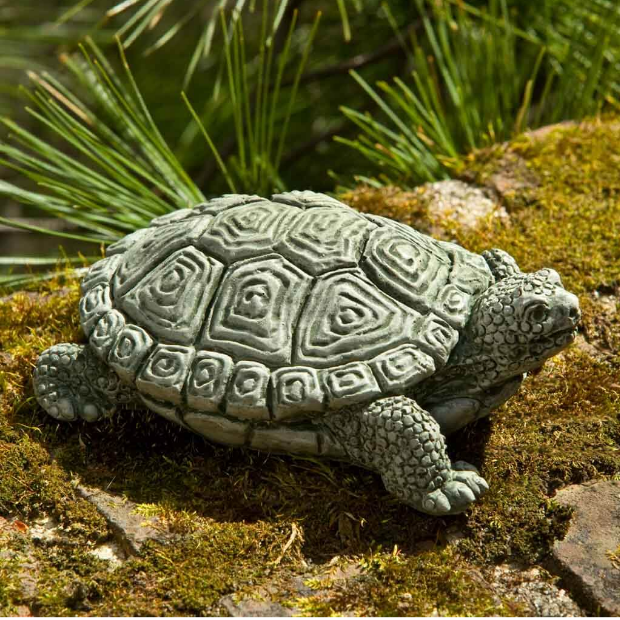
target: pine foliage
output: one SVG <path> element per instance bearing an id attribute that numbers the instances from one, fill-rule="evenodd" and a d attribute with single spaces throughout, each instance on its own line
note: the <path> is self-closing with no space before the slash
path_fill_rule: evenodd
<path id="1" fill-rule="evenodd" d="M 227 191 L 267 194 L 288 188 L 334 189 L 334 183 L 411 186 L 453 175 L 470 151 L 528 129 L 564 120 L 576 120 L 617 106 L 620 83 L 620 6 L 613 0 L 470 0 L 338 0 L 317 11 L 315 2 L 295 0 L 27 0 L 0 4 L 11 27 L 0 29 L 0 60 L 4 135 L 0 137 L 0 195 L 26 206 L 28 214 L 65 221 L 65 228 L 40 226 L 0 215 L 0 223 L 82 243 L 95 258 L 102 246 L 143 225 L 156 216 Z M 30 264 L 38 269 L 54 263 L 55 257 L 0 258 L 0 266 Z M 22 284 L 28 279 L 22 272 L 0 277 L 0 284 Z M 17 95 L 26 101 L 25 114 L 15 102 Z M 84 259 L 74 256 L 64 258 L 73 265 Z M 30 87 L 18 86 L 26 75 Z"/>

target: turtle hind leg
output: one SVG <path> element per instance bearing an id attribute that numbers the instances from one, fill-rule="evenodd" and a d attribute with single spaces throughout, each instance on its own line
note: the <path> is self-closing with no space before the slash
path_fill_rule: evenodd
<path id="1" fill-rule="evenodd" d="M 325 417 L 324 422 L 339 441 L 351 460 L 380 473 L 387 489 L 402 501 L 425 513 L 433 515 L 447 515 L 462 512 L 488 489 L 486 481 L 480 477 L 474 467 L 463 462 L 452 465 L 445 449 L 445 440 L 436 421 L 413 400 L 402 396 L 381 399 L 363 408 L 347 410 Z"/>
<path id="2" fill-rule="evenodd" d="M 34 374 L 34 390 L 38 403 L 53 417 L 62 421 L 73 421 L 80 418 L 90 422 L 113 414 L 118 404 L 132 401 L 132 390 L 121 383 L 117 374 L 96 356 L 88 346 L 66 343 L 53 346 L 42 353 L 37 362 Z"/>

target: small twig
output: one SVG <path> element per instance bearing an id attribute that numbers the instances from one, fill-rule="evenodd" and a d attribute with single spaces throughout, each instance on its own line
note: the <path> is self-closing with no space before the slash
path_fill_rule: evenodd
<path id="1" fill-rule="evenodd" d="M 294 150 L 288 153 L 281 163 L 281 169 L 285 169 L 296 161 L 310 152 L 320 143 L 342 133 L 347 125 L 343 123 L 331 129 L 324 131 L 314 136 Z"/>
<path id="2" fill-rule="evenodd" d="M 274 562 L 274 565 L 278 565 L 281 561 L 288 550 L 292 545 L 295 540 L 300 533 L 294 521 L 291 525 L 291 534 L 280 555 Z"/>
<path id="3" fill-rule="evenodd" d="M 399 52 L 405 54 L 406 52 L 401 43 L 403 36 L 395 36 L 394 40 L 391 41 L 374 52 L 365 54 L 359 54 L 341 63 L 309 72 L 301 77 L 300 84 L 304 84 L 322 79 L 331 77 L 347 73 L 351 70 L 356 70 L 368 65 L 372 64 L 386 57 Z M 402 34 L 407 37 L 411 32 L 419 29 L 422 25 L 422 21 L 417 21 L 403 30 Z M 292 84 L 292 79 L 283 80 L 282 86 L 287 86 Z"/>

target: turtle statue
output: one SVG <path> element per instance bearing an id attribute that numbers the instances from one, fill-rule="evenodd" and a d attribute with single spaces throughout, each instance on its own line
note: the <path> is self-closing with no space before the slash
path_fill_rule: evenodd
<path id="1" fill-rule="evenodd" d="M 387 489 L 408 505 L 433 516 L 459 513 L 489 488 L 474 466 L 448 459 L 444 436 L 485 415 L 515 394 L 526 372 L 537 368 L 573 341 L 580 316 L 578 298 L 564 289 L 557 273 L 550 269 L 522 274 L 513 258 L 499 249 L 474 254 L 455 244 L 434 239 L 392 219 L 360 213 L 328 195 L 296 190 L 266 199 L 252 195 L 228 195 L 163 216 L 108 247 L 106 257 L 92 265 L 81 282 L 80 320 L 89 344 L 59 344 L 43 352 L 35 366 L 34 387 L 38 403 L 57 420 L 95 420 L 111 415 L 117 406 L 137 403 L 211 440 L 233 446 L 346 460 L 379 472 Z"/>

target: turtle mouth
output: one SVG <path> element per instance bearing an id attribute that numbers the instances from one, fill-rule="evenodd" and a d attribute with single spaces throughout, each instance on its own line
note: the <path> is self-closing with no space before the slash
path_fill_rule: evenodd
<path id="1" fill-rule="evenodd" d="M 562 347 L 572 343 L 575 340 L 578 333 L 578 327 L 571 327 L 571 328 L 560 330 L 550 335 L 550 338 L 555 345 Z"/>
<path id="2" fill-rule="evenodd" d="M 574 326 L 569 328 L 562 329 L 548 335 L 544 340 L 543 347 L 546 350 L 547 356 L 553 355 L 574 342 L 578 333 L 578 329 Z"/>

